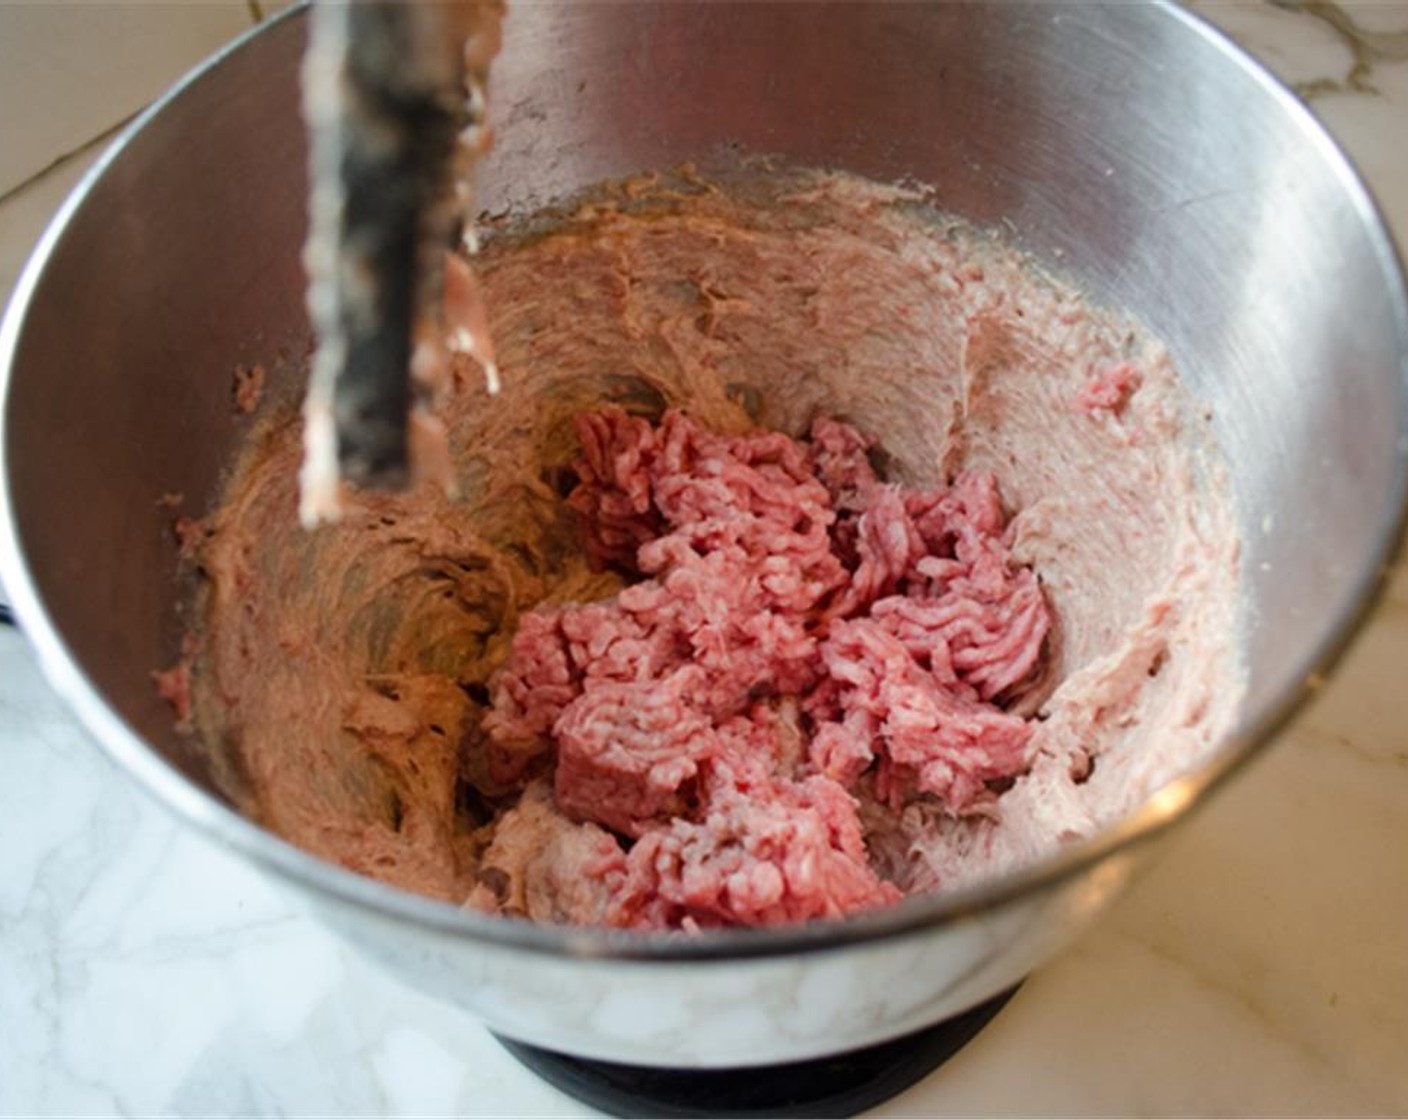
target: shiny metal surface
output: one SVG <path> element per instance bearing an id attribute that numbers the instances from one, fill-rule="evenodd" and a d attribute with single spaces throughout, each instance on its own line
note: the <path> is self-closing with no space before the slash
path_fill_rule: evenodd
<path id="1" fill-rule="evenodd" d="M 1168 342 L 1195 394 L 1208 403 L 1231 469 L 1245 548 L 1244 642 L 1252 679 L 1240 729 L 1210 763 L 1168 787 L 1120 825 L 1043 865 L 963 895 L 916 901 L 840 925 L 669 940 L 499 924 L 329 868 L 261 832 L 206 794 L 148 674 L 175 659 L 180 630 L 173 547 L 157 495 L 179 490 L 197 512 L 210 498 L 245 429 L 228 405 L 234 364 L 262 359 L 291 387 L 307 344 L 298 251 L 303 239 L 304 151 L 296 84 L 304 17 L 284 17 L 220 59 L 132 129 L 59 214 L 21 282 L 0 334 L 4 408 L 0 439 L 0 575 L 49 678 L 116 762 L 193 824 L 284 878 L 320 915 L 409 981 L 474 1009 L 499 1030 L 537 1044 L 636 1063 L 741 1065 L 841 1050 L 932 1022 L 997 992 L 1064 943 L 1125 886 L 1156 838 L 1269 737 L 1338 654 L 1367 607 L 1401 528 L 1408 466 L 1408 302 L 1392 244 L 1354 172 L 1300 103 L 1216 34 L 1174 7 L 1113 4 L 722 5 L 558 3 L 516 7 L 492 89 L 499 146 L 480 177 L 487 209 L 525 208 L 601 178 L 708 156 L 725 145 L 934 186 L 939 207 L 1011 229 L 1040 258 L 1083 283 L 1097 299 L 1131 308 Z"/>

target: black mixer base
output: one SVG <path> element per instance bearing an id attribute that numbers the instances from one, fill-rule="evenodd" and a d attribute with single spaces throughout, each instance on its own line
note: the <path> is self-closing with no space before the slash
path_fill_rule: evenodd
<path id="1" fill-rule="evenodd" d="M 886 1100 L 919 1081 L 954 1055 L 995 1016 L 1016 990 L 1015 986 L 961 1015 L 898 1039 L 830 1057 L 769 1066 L 703 1070 L 655 1068 L 581 1059 L 500 1037 L 499 1041 L 526 1067 L 560 1090 L 603 1112 L 620 1117 L 849 1117 Z"/>

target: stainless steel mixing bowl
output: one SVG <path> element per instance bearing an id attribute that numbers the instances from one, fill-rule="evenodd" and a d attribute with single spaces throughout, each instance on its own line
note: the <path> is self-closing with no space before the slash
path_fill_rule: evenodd
<path id="1" fill-rule="evenodd" d="M 195 508 L 209 499 L 243 432 L 228 403 L 234 365 L 302 353 L 307 340 L 299 252 L 304 230 L 305 152 L 295 83 L 305 30 L 301 12 L 275 22 L 210 63 L 135 124 L 68 201 L 28 266 L 0 333 L 4 391 L 0 572 L 47 676 L 118 766 L 201 832 L 259 865 L 402 978 L 472 1009 L 505 1035 L 576 1054 L 666 1066 L 746 1065 L 838 1051 L 934 1023 L 1006 987 L 1057 950 L 1123 888 L 1162 835 L 1266 740 L 1330 666 L 1366 610 L 1401 527 L 1408 462 L 1408 303 L 1393 246 L 1361 182 L 1303 105 L 1215 32 L 1171 5 L 561 4 L 514 9 L 494 86 L 499 147 L 482 175 L 482 199 L 491 210 L 531 206 L 593 181 L 694 158 L 727 143 L 890 180 L 905 175 L 933 185 L 944 209 L 1015 229 L 1026 246 L 1082 282 L 1097 300 L 1131 309 L 1168 342 L 1194 393 L 1211 404 L 1233 477 L 1244 548 L 1244 641 L 1251 678 L 1240 725 L 1219 752 L 1104 834 L 1000 882 L 833 925 L 671 940 L 496 922 L 331 868 L 257 829 L 214 796 L 151 686 L 149 670 L 173 661 L 179 637 L 174 553 L 157 495 L 179 490 Z"/>

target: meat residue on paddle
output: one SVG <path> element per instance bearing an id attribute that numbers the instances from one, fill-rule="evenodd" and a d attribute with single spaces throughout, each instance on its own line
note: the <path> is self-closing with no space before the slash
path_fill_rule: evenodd
<path id="1" fill-rule="evenodd" d="M 429 481 L 403 494 L 351 490 L 342 521 L 307 534 L 298 526 L 299 417 L 263 407 L 218 507 L 180 538 L 203 577 L 194 645 L 157 684 L 189 717 L 230 800 L 254 820 L 314 854 L 400 887 L 502 916 L 660 931 L 828 919 L 1010 873 L 1106 826 L 1216 747 L 1231 724 L 1245 687 L 1236 646 L 1237 542 L 1218 456 L 1163 347 L 1127 317 L 1096 310 L 998 241 L 939 214 L 913 193 L 837 175 L 747 172 L 724 182 L 684 173 L 604 188 L 574 208 L 490 229 L 477 262 L 504 384 L 492 399 L 472 358 L 456 354 L 440 411 L 456 495 Z"/>

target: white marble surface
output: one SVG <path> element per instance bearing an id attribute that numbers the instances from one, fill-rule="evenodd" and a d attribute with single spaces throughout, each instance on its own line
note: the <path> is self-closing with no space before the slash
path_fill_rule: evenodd
<path id="1" fill-rule="evenodd" d="M 1401 681 L 1408 654 L 1408 577 L 1400 564 L 1390 594 L 1319 703 L 1185 829 L 1161 865 L 1069 952 L 1034 975 L 998 1019 L 956 1060 L 877 1112 L 889 1116 L 1005 1114 L 1408 1114 L 1408 703 Z M 584 1109 L 521 1070 L 473 1020 L 379 975 L 288 904 L 266 880 L 178 826 L 105 763 L 42 683 L 19 636 L 0 629 L 0 1114 L 371 1114 L 583 1115 Z M 1408 2 L 1342 4 L 1365 36 L 1336 30 L 1337 10 L 1313 2 L 1298 10 L 1251 1 L 1197 5 L 1302 90 L 1364 170 L 1401 240 L 1408 240 Z M 0 199 L 0 292 L 6 291 L 42 222 L 96 151 L 90 148 Z"/>

